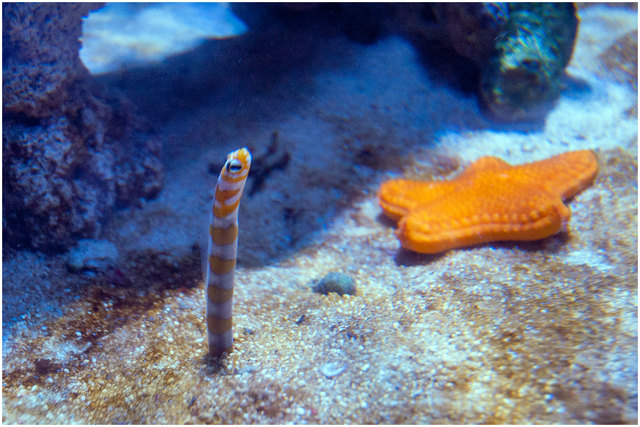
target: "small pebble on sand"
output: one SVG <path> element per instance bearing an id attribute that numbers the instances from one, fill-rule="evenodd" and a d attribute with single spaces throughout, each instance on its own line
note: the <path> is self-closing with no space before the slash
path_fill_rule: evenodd
<path id="1" fill-rule="evenodd" d="M 326 295 L 330 292 L 334 292 L 341 296 L 345 294 L 356 295 L 357 291 L 355 281 L 349 276 L 343 273 L 337 272 L 331 272 L 324 276 L 321 280 L 313 282 L 312 288 L 314 292 Z"/>

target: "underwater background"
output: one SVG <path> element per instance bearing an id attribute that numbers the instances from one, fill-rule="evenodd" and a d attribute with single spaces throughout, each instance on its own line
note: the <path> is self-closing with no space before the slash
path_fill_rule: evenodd
<path id="1" fill-rule="evenodd" d="M 637 264 L 637 147 L 637 4 L 521 5 L 499 3 L 451 4 L 176 4 L 3 3 L 3 222 L 2 303 L 3 423 L 51 424 L 60 423 L 267 423 L 366 424 L 370 423 L 637 424 Z M 452 180 L 481 156 L 495 156 L 511 164 L 522 164 L 585 148 L 595 152 L 599 169 L 594 183 L 566 203 L 572 216 L 565 231 L 538 241 L 487 243 L 426 256 L 401 248 L 394 222 L 383 216 L 376 196 L 381 183 L 394 179 Z M 252 168 L 240 206 L 234 316 L 234 351 L 216 365 L 208 361 L 201 254 L 216 181 L 228 152 L 246 146 L 253 152 Z"/>

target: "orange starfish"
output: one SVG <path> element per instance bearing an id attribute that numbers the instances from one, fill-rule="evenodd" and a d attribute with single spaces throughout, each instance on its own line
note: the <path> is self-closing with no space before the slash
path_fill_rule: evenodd
<path id="1" fill-rule="evenodd" d="M 542 161 L 513 166 L 496 157 L 481 157 L 455 179 L 448 181 L 425 182 L 408 180 L 395 180 L 383 183 L 379 191 L 379 202 L 385 215 L 393 219 L 399 220 L 397 234 L 404 248 L 421 253 L 438 253 L 449 249 L 493 241 L 515 240 L 522 241 L 541 239 L 557 233 L 566 225 L 570 217 L 570 211 L 562 202 L 577 194 L 592 183 L 598 171 L 597 161 L 594 153 L 588 150 L 565 153 Z"/>

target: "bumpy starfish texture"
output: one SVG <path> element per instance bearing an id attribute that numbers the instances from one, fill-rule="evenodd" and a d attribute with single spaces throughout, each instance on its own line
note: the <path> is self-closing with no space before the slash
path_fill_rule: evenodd
<path id="1" fill-rule="evenodd" d="M 426 182 L 408 180 L 394 180 L 381 184 L 378 196 L 384 214 L 393 219 L 399 220 L 397 234 L 403 247 L 416 252 L 433 254 L 455 248 L 468 246 L 494 241 L 525 241 L 541 239 L 554 234 L 566 227 L 570 216 L 570 211 L 562 202 L 574 196 L 592 183 L 598 171 L 596 155 L 588 149 L 566 153 L 544 160 L 527 164 L 513 166 L 496 157 L 482 157 L 472 164 L 454 180 Z"/>

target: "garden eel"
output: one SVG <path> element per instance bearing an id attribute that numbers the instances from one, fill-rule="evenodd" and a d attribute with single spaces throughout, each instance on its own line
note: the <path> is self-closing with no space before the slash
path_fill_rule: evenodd
<path id="1" fill-rule="evenodd" d="M 233 346 L 233 335 L 232 326 L 233 304 L 234 273 L 237 255 L 238 219 L 238 208 L 251 164 L 251 154 L 247 148 L 242 148 L 228 154 L 226 162 L 220 173 L 216 186 L 210 218 L 206 273 L 207 315 L 207 322 L 209 353 L 211 357 L 219 357 L 226 353 L 230 353 Z"/>

